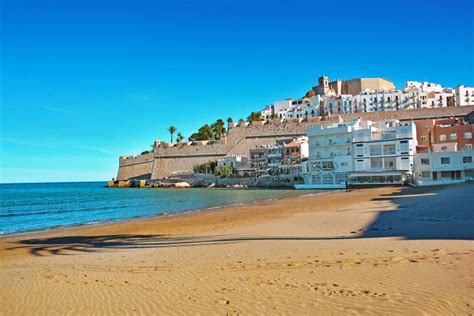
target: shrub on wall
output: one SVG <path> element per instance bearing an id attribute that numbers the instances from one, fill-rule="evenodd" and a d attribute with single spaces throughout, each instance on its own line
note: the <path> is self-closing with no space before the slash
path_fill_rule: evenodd
<path id="1" fill-rule="evenodd" d="M 220 166 L 216 168 L 216 174 L 222 177 L 224 177 L 231 176 L 233 173 L 233 168 L 230 166 Z"/>
<path id="2" fill-rule="evenodd" d="M 209 162 L 197 165 L 194 166 L 193 169 L 195 173 L 205 173 L 214 174 L 215 172 L 216 167 L 217 163 L 215 161 L 211 161 Z"/>

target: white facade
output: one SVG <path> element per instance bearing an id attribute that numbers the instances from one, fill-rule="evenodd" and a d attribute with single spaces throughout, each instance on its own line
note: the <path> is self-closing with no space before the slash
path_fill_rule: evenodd
<path id="1" fill-rule="evenodd" d="M 415 157 L 415 161 L 414 184 L 419 185 L 435 185 L 456 183 L 468 180 L 474 180 L 474 150 L 463 150 L 461 151 L 443 151 L 435 152 L 417 153 Z"/>
<path id="2" fill-rule="evenodd" d="M 218 167 L 229 166 L 235 169 L 247 168 L 249 163 L 249 158 L 245 156 L 237 155 L 229 155 L 222 159 L 217 160 L 217 165 Z"/>
<path id="3" fill-rule="evenodd" d="M 437 108 L 458 105 L 456 106 L 474 105 L 474 87 L 459 86 L 455 89 L 445 88 L 438 84 L 427 82 L 407 81 L 403 89 L 379 90 L 366 90 L 357 95 L 344 95 L 336 96 L 331 94 L 321 95 L 318 94 L 310 98 L 305 97 L 300 99 L 289 99 L 274 102 L 273 111 L 279 119 L 299 119 L 324 115 L 364 112 L 372 112 L 402 110 L 420 108 Z M 268 120 L 272 112 L 270 109 L 266 108 L 262 111 L 262 116 Z"/>
<path id="4" fill-rule="evenodd" d="M 423 92 L 441 92 L 443 91 L 443 87 L 439 84 L 427 82 L 409 81 L 408 80 L 405 84 L 404 90 L 417 90 Z"/>
<path id="5" fill-rule="evenodd" d="M 474 105 L 474 87 L 466 87 L 462 85 L 455 88 L 456 100 L 456 105 L 459 106 Z"/>
<path id="6" fill-rule="evenodd" d="M 390 121 L 381 121 L 376 123 L 368 121 L 364 123 L 363 127 L 354 131 L 352 141 L 353 151 L 353 171 L 351 174 L 351 184 L 356 185 L 379 184 L 400 183 L 410 177 L 413 171 L 413 162 L 417 141 L 415 124 L 411 123 L 403 123 L 394 120 Z"/>
<path id="7" fill-rule="evenodd" d="M 319 189 L 345 188 L 348 182 L 350 172 L 352 171 L 352 134 L 355 128 L 360 124 L 360 120 L 354 120 L 323 127 L 318 125 L 312 126 L 308 129 L 309 157 L 302 174 L 304 181 L 304 185 L 294 185 L 298 189 L 308 188 Z"/>

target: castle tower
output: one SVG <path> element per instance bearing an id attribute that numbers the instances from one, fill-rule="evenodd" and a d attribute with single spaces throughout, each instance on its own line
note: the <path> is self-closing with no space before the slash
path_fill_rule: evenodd
<path id="1" fill-rule="evenodd" d="M 327 76 L 323 76 L 318 78 L 318 85 L 314 87 L 313 86 L 313 91 L 315 91 L 315 93 L 320 95 L 324 95 L 328 94 L 330 90 L 329 85 L 329 80 Z"/>

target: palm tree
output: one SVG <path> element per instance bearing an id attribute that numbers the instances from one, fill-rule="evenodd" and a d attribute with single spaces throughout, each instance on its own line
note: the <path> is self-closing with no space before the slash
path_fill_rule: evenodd
<path id="1" fill-rule="evenodd" d="M 222 119 L 218 119 L 215 123 L 211 124 L 211 129 L 213 134 L 213 138 L 216 139 L 221 139 L 221 135 L 225 133 L 225 124 L 223 120 Z"/>
<path id="2" fill-rule="evenodd" d="M 184 137 L 182 133 L 180 132 L 178 133 L 177 134 L 177 142 L 182 142 L 184 139 Z"/>
<path id="3" fill-rule="evenodd" d="M 167 129 L 170 134 L 171 142 L 172 144 L 173 142 L 173 135 L 176 131 L 178 129 L 174 126 L 171 126 Z"/>
<path id="4" fill-rule="evenodd" d="M 227 135 L 229 131 L 230 124 L 233 123 L 233 119 L 230 117 L 228 117 L 227 120 Z"/>

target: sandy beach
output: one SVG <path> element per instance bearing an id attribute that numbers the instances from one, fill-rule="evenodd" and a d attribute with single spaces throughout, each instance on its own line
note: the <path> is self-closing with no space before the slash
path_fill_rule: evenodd
<path id="1" fill-rule="evenodd" d="M 1 315 L 132 315 L 136 314 L 185 315 L 300 315 L 353 314 L 468 315 L 474 313 L 474 183 L 445 187 L 387 187 L 326 193 L 174 216 L 0 238 Z"/>

